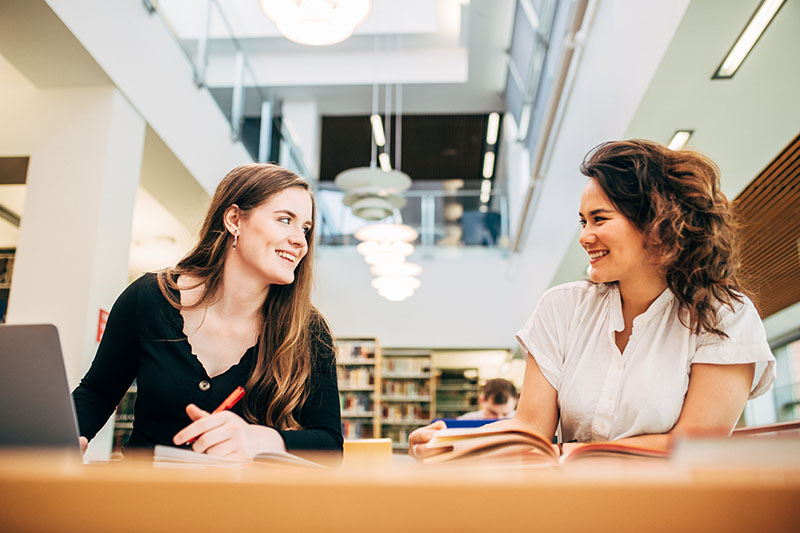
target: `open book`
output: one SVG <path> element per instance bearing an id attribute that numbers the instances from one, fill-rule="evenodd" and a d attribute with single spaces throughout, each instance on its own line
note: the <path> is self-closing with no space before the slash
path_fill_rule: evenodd
<path id="1" fill-rule="evenodd" d="M 232 466 L 250 464 L 265 464 L 319 468 L 328 468 L 321 465 L 286 452 L 264 452 L 256 455 L 252 461 L 213 456 L 182 448 L 162 445 L 156 445 L 154 449 L 154 462 L 160 466 L 194 465 L 199 466 Z"/>
<path id="2" fill-rule="evenodd" d="M 442 429 L 436 432 L 427 447 L 432 450 L 438 450 L 438 454 L 422 459 L 423 463 L 440 463 L 452 461 L 475 460 L 498 462 L 519 462 L 527 464 L 558 464 L 582 458 L 597 457 L 625 457 L 668 458 L 668 453 L 662 450 L 645 448 L 612 442 L 602 442 L 562 446 L 557 444 L 553 444 L 540 434 L 522 429 L 494 429 L 486 426 L 477 428 Z"/>

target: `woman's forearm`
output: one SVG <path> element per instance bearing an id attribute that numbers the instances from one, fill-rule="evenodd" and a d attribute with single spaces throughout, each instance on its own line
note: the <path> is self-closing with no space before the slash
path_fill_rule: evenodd
<path id="1" fill-rule="evenodd" d="M 641 435 L 619 439 L 613 442 L 634 446 L 638 446 L 668 451 L 669 449 L 672 436 L 669 432 L 665 434 L 655 434 Z"/>

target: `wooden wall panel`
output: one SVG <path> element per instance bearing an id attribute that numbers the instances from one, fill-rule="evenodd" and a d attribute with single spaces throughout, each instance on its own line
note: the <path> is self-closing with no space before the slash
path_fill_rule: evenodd
<path id="1" fill-rule="evenodd" d="M 742 225 L 740 233 L 743 268 L 750 289 L 754 291 L 755 302 L 763 318 L 800 301 L 800 134 L 740 193 L 733 203 L 735 211 Z"/>

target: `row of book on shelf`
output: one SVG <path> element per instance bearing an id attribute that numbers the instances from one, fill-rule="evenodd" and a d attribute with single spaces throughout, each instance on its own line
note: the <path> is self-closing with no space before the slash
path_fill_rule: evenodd
<path id="1" fill-rule="evenodd" d="M 337 344 L 337 362 L 344 438 L 349 439 L 384 437 L 392 439 L 394 448 L 401 449 L 407 445 L 408 433 L 418 426 L 426 424 L 435 416 L 456 416 L 475 409 L 477 405 L 478 387 L 478 369 L 438 369 L 434 373 L 431 352 L 427 350 L 392 349 L 382 350 L 377 339 L 338 339 Z M 449 388 L 443 395 L 448 411 L 440 413 L 436 411 L 435 383 L 439 378 Z"/>

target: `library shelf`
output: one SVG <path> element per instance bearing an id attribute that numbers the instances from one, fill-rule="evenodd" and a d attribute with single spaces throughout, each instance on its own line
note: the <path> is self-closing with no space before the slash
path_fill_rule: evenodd
<path id="1" fill-rule="evenodd" d="M 382 402 L 418 402 L 427 403 L 431 402 L 431 396 L 390 396 L 386 395 L 382 397 Z"/>
<path id="2" fill-rule="evenodd" d="M 408 451 L 408 433 L 421 426 L 427 425 L 435 412 L 435 385 L 431 351 L 427 349 L 387 348 L 382 351 L 381 374 L 382 378 L 381 397 L 381 436 L 391 438 L 394 450 Z"/>
<path id="3" fill-rule="evenodd" d="M 397 420 L 385 419 L 380 421 L 382 425 L 391 426 L 413 426 L 417 427 L 426 425 L 430 422 L 424 419 L 410 420 Z"/>
<path id="4" fill-rule="evenodd" d="M 339 388 L 343 435 L 349 439 L 373 438 L 380 435 L 381 395 L 381 347 L 377 338 L 336 338 L 336 360 Z"/>

